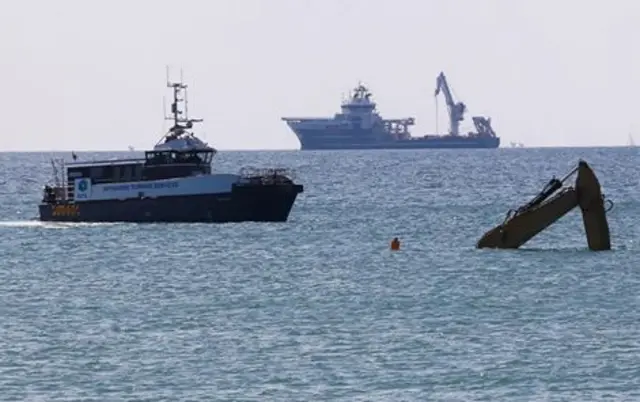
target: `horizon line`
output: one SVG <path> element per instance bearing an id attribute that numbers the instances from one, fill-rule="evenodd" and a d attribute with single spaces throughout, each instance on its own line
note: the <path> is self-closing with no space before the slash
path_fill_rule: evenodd
<path id="1" fill-rule="evenodd" d="M 75 152 L 108 153 L 145 152 L 153 149 L 134 149 L 133 150 L 125 149 L 93 149 L 43 150 L 0 150 L 0 153 L 68 153 Z M 495 148 L 484 148 L 487 149 L 529 149 L 552 148 L 558 149 L 571 148 L 635 148 L 635 145 L 540 145 L 534 146 L 513 147 L 507 146 Z M 472 148 L 424 148 L 394 149 L 329 149 L 307 150 L 304 151 L 387 151 L 398 150 L 402 151 L 407 150 L 481 150 Z M 299 148 L 275 148 L 253 149 L 224 149 L 214 148 L 219 152 L 262 152 L 303 151 Z"/>

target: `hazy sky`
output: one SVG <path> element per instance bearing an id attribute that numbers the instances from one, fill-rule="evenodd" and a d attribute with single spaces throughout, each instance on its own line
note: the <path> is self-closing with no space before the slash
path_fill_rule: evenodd
<path id="1" fill-rule="evenodd" d="M 557 0 L 247 0 L 174 1 L 3 0 L 0 16 L 0 72 L 4 80 L 0 106 L 3 129 L 1 150 L 125 150 L 129 144 L 139 149 L 153 146 L 167 126 L 163 119 L 163 95 L 169 95 L 165 86 L 165 65 L 170 65 L 177 79 L 181 66 L 189 86 L 190 114 L 206 119 L 200 126 L 202 137 L 219 149 L 297 149 L 299 143 L 280 116 L 329 116 L 339 110 L 340 97 L 362 80 L 372 91 L 385 118 L 416 116 L 413 136 L 436 130 L 434 89 L 437 75 L 443 69 L 456 95 L 468 105 L 469 113 L 463 130 L 470 128 L 471 115 L 489 115 L 504 145 L 516 140 L 530 146 L 625 145 L 631 129 L 640 143 L 639 105 L 640 83 L 640 1 L 628 0 L 595 1 Z M 443 98 L 439 99 L 438 127 L 443 132 L 448 124 Z"/>

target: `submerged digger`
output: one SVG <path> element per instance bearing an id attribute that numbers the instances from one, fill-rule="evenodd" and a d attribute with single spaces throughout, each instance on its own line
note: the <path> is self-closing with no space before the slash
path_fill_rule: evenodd
<path id="1" fill-rule="evenodd" d="M 609 200 L 605 201 L 599 182 L 594 172 L 585 161 L 580 160 L 577 166 L 561 179 L 554 178 L 545 186 L 541 192 L 528 203 L 515 210 L 510 210 L 503 223 L 485 233 L 477 244 L 477 248 L 517 249 L 539 233 L 576 207 L 580 207 L 582 214 L 589 249 L 593 251 L 611 250 L 609 227 L 605 213 L 614 205 Z M 575 186 L 564 187 L 564 183 L 577 172 Z M 605 210 L 605 203 L 609 203 L 609 208 Z"/>

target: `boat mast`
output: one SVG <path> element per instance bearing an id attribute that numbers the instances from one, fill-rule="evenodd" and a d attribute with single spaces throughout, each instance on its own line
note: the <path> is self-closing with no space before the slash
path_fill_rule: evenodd
<path id="1" fill-rule="evenodd" d="M 202 119 L 189 118 L 187 106 L 187 85 L 183 83 L 182 75 L 182 69 L 181 72 L 181 78 L 179 82 L 171 82 L 169 79 L 169 69 L 167 66 L 167 87 L 172 89 L 173 93 L 173 101 L 171 105 L 171 115 L 169 116 L 165 115 L 165 120 L 173 120 L 173 126 L 169 129 L 169 133 L 167 135 L 167 141 L 174 139 L 187 132 L 187 130 L 192 128 L 194 123 L 202 122 Z M 184 111 L 179 109 L 179 105 L 182 101 L 184 104 Z"/>

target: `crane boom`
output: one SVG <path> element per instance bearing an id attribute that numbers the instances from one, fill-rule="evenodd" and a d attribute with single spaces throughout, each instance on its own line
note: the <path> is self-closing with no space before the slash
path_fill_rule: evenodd
<path id="1" fill-rule="evenodd" d="M 437 78 L 435 94 L 434 96 L 437 96 L 441 90 L 444 94 L 448 110 L 450 122 L 449 135 L 459 135 L 459 126 L 461 121 L 464 120 L 464 114 L 466 111 L 466 105 L 462 102 L 456 103 L 452 95 L 444 73 L 442 71 Z"/>

